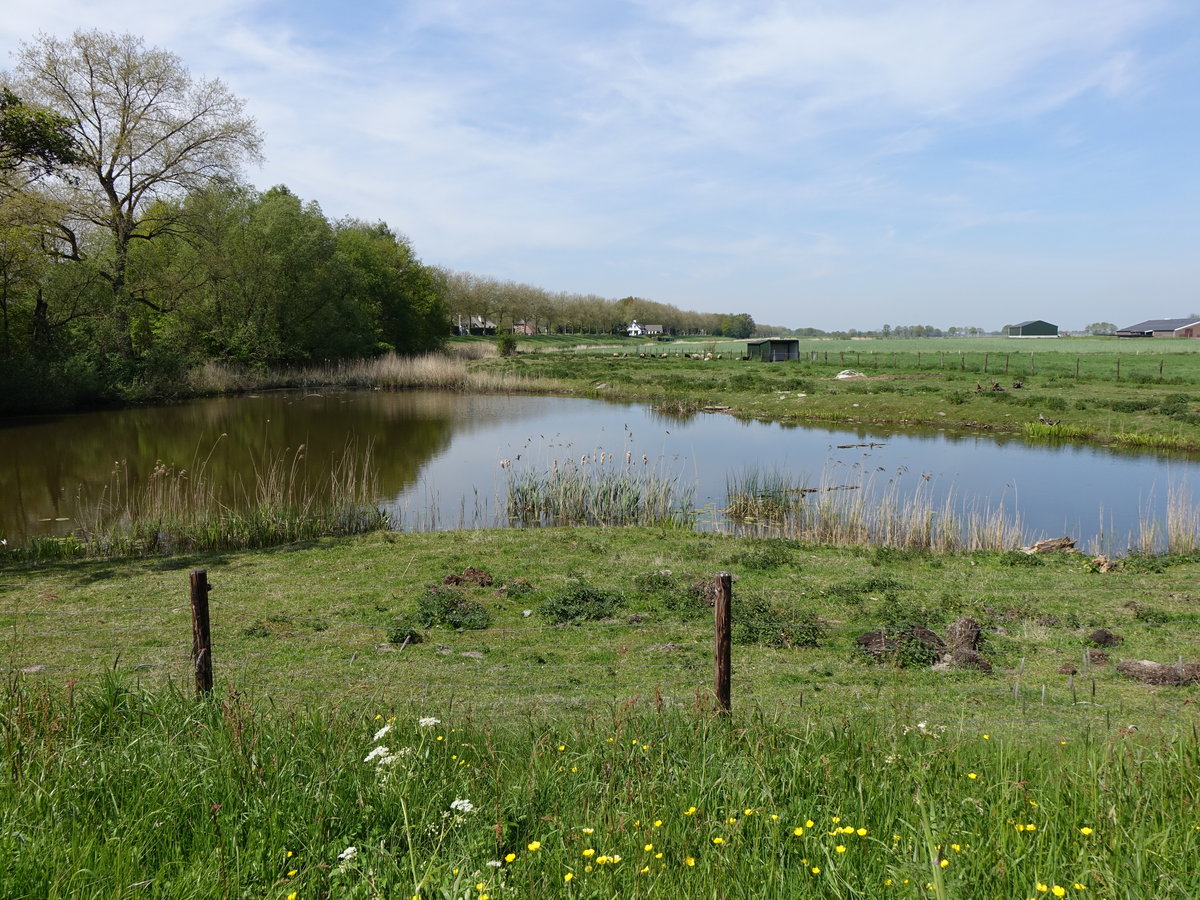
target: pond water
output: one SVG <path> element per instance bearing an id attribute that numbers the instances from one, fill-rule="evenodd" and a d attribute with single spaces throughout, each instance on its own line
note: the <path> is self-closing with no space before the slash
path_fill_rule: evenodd
<path id="1" fill-rule="evenodd" d="M 297 448 L 304 446 L 300 467 L 312 479 L 327 479 L 327 468 L 351 440 L 371 447 L 381 503 L 404 528 L 482 527 L 500 521 L 508 473 L 528 468 L 539 470 L 604 453 L 652 466 L 694 489 L 696 506 L 723 509 L 728 477 L 753 468 L 832 485 L 869 483 L 905 492 L 922 490 L 970 508 L 1020 513 L 1027 540 L 1068 534 L 1095 550 L 1123 551 L 1143 520 L 1163 520 L 1169 492 L 1192 498 L 1200 479 L 1200 460 L 1147 453 L 1116 453 L 1091 447 L 1030 445 L 1022 439 L 924 430 L 839 429 L 746 422 L 722 414 L 700 414 L 685 420 L 667 418 L 642 405 L 564 398 L 517 396 L 472 396 L 452 393 L 363 391 L 319 393 L 277 393 L 201 400 L 173 406 L 85 413 L 0 421 L 0 536 L 15 544 L 34 534 L 67 533 L 84 507 L 115 485 L 142 485 L 159 462 L 204 473 L 233 497 L 275 458 L 291 464 Z"/>

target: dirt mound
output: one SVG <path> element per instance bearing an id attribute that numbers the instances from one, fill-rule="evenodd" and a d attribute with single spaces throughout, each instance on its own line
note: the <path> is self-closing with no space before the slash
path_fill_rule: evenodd
<path id="1" fill-rule="evenodd" d="M 494 583 L 493 576 L 487 572 L 468 565 L 461 575 L 451 573 L 442 580 L 442 585 L 453 586 L 471 584 L 483 587 L 490 586 Z"/>
<path id="2" fill-rule="evenodd" d="M 1146 684 L 1157 685 L 1180 685 L 1200 683 L 1200 663 L 1182 663 L 1178 665 L 1169 665 L 1147 660 L 1122 660 L 1117 665 L 1117 671 L 1129 678 Z"/>

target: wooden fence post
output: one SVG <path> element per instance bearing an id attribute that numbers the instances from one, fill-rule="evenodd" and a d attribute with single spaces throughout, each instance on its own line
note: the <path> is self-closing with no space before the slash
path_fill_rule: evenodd
<path id="1" fill-rule="evenodd" d="M 721 572 L 716 575 L 717 592 L 714 605 L 715 621 L 715 637 L 714 644 L 715 662 L 714 689 L 720 714 L 727 715 L 731 712 L 731 593 L 732 575 L 727 572 Z"/>
<path id="2" fill-rule="evenodd" d="M 196 569 L 189 573 L 193 637 L 192 659 L 194 663 L 196 692 L 198 697 L 203 697 L 211 694 L 213 687 L 212 649 L 208 600 L 209 588 L 205 569 Z"/>

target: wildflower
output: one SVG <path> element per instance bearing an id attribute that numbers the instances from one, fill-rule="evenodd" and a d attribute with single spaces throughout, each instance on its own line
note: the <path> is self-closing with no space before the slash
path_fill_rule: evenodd
<path id="1" fill-rule="evenodd" d="M 958 844 L 952 844 L 951 849 L 956 852 L 960 852 L 962 847 Z"/>
<path id="2" fill-rule="evenodd" d="M 441 723 L 441 720 L 435 717 L 421 717 L 418 722 L 418 726 L 422 728 L 431 728 Z"/>
<path id="3" fill-rule="evenodd" d="M 1073 885 L 1074 889 L 1079 890 L 1087 890 L 1086 885 L 1076 881 Z"/>
<path id="4" fill-rule="evenodd" d="M 725 843 L 724 838 L 718 836 L 713 838 L 712 841 L 715 845 L 719 845 Z"/>
<path id="5" fill-rule="evenodd" d="M 693 815 L 697 812 L 697 808 L 694 806 L 690 806 L 684 813 L 684 815 L 689 816 Z"/>
<path id="6" fill-rule="evenodd" d="M 685 860 L 686 866 L 691 867 L 695 867 L 695 859 L 689 856 Z"/>
<path id="7" fill-rule="evenodd" d="M 1085 826 L 1079 829 L 1082 834 L 1086 836 L 1093 834 L 1093 828 Z"/>
<path id="8" fill-rule="evenodd" d="M 293 877 L 298 873 L 298 869 L 292 869 L 287 872 L 287 877 Z"/>
<path id="9" fill-rule="evenodd" d="M 752 809 L 746 808 L 743 813 L 745 816 L 749 816 L 754 814 L 754 810 Z"/>
<path id="10" fill-rule="evenodd" d="M 982 735 L 982 739 L 985 740 L 990 740 L 990 735 L 986 733 L 985 733 L 983 734 Z"/>
<path id="11" fill-rule="evenodd" d="M 653 824 L 654 828 L 658 828 L 662 826 L 662 821 L 660 820 L 655 820 Z"/>
<path id="12" fill-rule="evenodd" d="M 574 878 L 573 873 L 567 872 L 564 876 L 564 882 L 570 882 Z"/>
<path id="13" fill-rule="evenodd" d="M 651 852 L 653 849 L 654 844 L 648 843 L 644 845 L 644 852 Z"/>
<path id="14" fill-rule="evenodd" d="M 557 750 L 561 752 L 561 751 L 565 751 L 566 748 L 565 745 L 560 744 L 557 746 Z"/>
<path id="15" fill-rule="evenodd" d="M 594 848 L 587 848 L 582 851 L 582 857 L 589 858 L 595 855 L 595 851 Z"/>
<path id="16" fill-rule="evenodd" d="M 866 828 L 861 827 L 856 830 L 856 834 L 861 837 L 866 836 L 868 832 Z"/>
<path id="17" fill-rule="evenodd" d="M 504 858 L 506 862 L 511 863 L 516 860 L 516 853 L 509 852 Z"/>
<path id="18" fill-rule="evenodd" d="M 352 861 L 357 855 L 357 850 L 355 846 L 349 846 L 339 854 L 337 858 L 340 861 Z"/>
<path id="19" fill-rule="evenodd" d="M 1043 893 L 1047 891 L 1048 887 L 1045 883 L 1037 882 L 1035 886 L 1037 891 Z"/>
<path id="20" fill-rule="evenodd" d="M 968 773 L 967 777 L 972 780 L 976 780 L 978 777 L 977 773 L 973 772 L 969 772 L 971 773 Z"/>
<path id="21" fill-rule="evenodd" d="M 793 836 L 802 836 L 804 832 L 803 827 L 798 826 L 793 829 Z"/>
<path id="22" fill-rule="evenodd" d="M 293 857 L 293 851 L 288 850 L 286 854 L 285 858 L 289 859 Z"/>
<path id="23" fill-rule="evenodd" d="M 503 864 L 501 860 L 488 860 L 485 864 L 486 866 L 494 868 L 500 868 Z"/>
<path id="24" fill-rule="evenodd" d="M 947 868 L 950 864 L 948 859 L 942 859 L 939 863 L 940 868 Z"/>
<path id="25" fill-rule="evenodd" d="M 297 896 L 298 896 L 298 892 L 294 891 L 287 894 L 287 900 L 296 900 Z"/>
<path id="26" fill-rule="evenodd" d="M 586 827 L 582 829 L 582 833 L 589 835 L 593 833 L 595 829 L 588 827 Z"/>
<path id="27" fill-rule="evenodd" d="M 474 804 L 468 799 L 455 799 L 450 805 L 451 809 L 459 812 L 466 813 L 472 812 L 475 808 Z"/>
<path id="28" fill-rule="evenodd" d="M 540 841 L 534 841 L 530 842 L 527 846 L 527 849 L 531 852 L 535 852 L 540 849 L 541 845 Z"/>
<path id="29" fill-rule="evenodd" d="M 812 866 L 811 869 L 812 874 L 819 874 L 821 870 L 819 866 Z"/>
<path id="30" fill-rule="evenodd" d="M 643 868 L 639 870 L 640 874 L 645 874 L 649 872 L 650 871 L 650 867 L 648 865 L 643 867 Z"/>
<path id="31" fill-rule="evenodd" d="M 376 747 L 364 758 L 363 762 L 366 763 L 372 762 L 373 760 L 380 759 L 389 755 L 390 751 L 386 746 L 381 745 Z"/>
<path id="32" fill-rule="evenodd" d="M 832 823 L 837 824 L 841 821 L 840 817 L 836 816 L 834 816 L 831 820 Z"/>
<path id="33" fill-rule="evenodd" d="M 1052 892 L 1055 896 L 1060 898 L 1066 896 L 1066 889 L 1059 885 L 1055 884 L 1052 889 Z"/>
<path id="34" fill-rule="evenodd" d="M 810 828 L 814 827 L 814 823 L 811 819 L 807 819 L 804 824 L 804 827 L 809 828 Z"/>
<path id="35" fill-rule="evenodd" d="M 834 851 L 840 854 L 846 852 L 846 847 L 843 845 L 837 845 Z"/>
<path id="36" fill-rule="evenodd" d="M 738 820 L 737 819 L 736 817 L 729 817 L 727 820 L 727 824 L 731 825 L 736 824 Z"/>
<path id="37" fill-rule="evenodd" d="M 385 724 L 373 735 L 373 741 L 377 742 L 379 741 L 392 730 L 393 726 L 390 724 Z"/>

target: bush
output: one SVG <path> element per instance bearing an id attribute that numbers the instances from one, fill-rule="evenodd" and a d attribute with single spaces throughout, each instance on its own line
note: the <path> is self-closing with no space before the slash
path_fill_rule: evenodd
<path id="1" fill-rule="evenodd" d="M 426 628 L 442 625 L 457 629 L 472 630 L 483 630 L 491 624 L 491 614 L 479 603 L 461 595 L 455 590 L 436 587 L 432 587 L 418 600 L 416 618 Z"/>
<path id="2" fill-rule="evenodd" d="M 538 611 L 541 616 L 556 624 L 575 624 L 612 617 L 624 604 L 624 597 L 619 591 L 608 591 L 591 586 L 581 580 L 577 580 L 551 596 L 538 607 Z"/>
<path id="3" fill-rule="evenodd" d="M 517 341 L 515 336 L 510 334 L 499 335 L 496 341 L 496 346 L 498 354 L 502 357 L 510 357 L 516 354 L 517 350 Z"/>
<path id="4" fill-rule="evenodd" d="M 731 637 L 732 643 L 773 647 L 792 648 L 798 647 L 819 648 L 822 626 L 816 616 L 809 612 L 788 611 L 773 607 L 765 598 L 743 600 L 734 605 Z"/>

